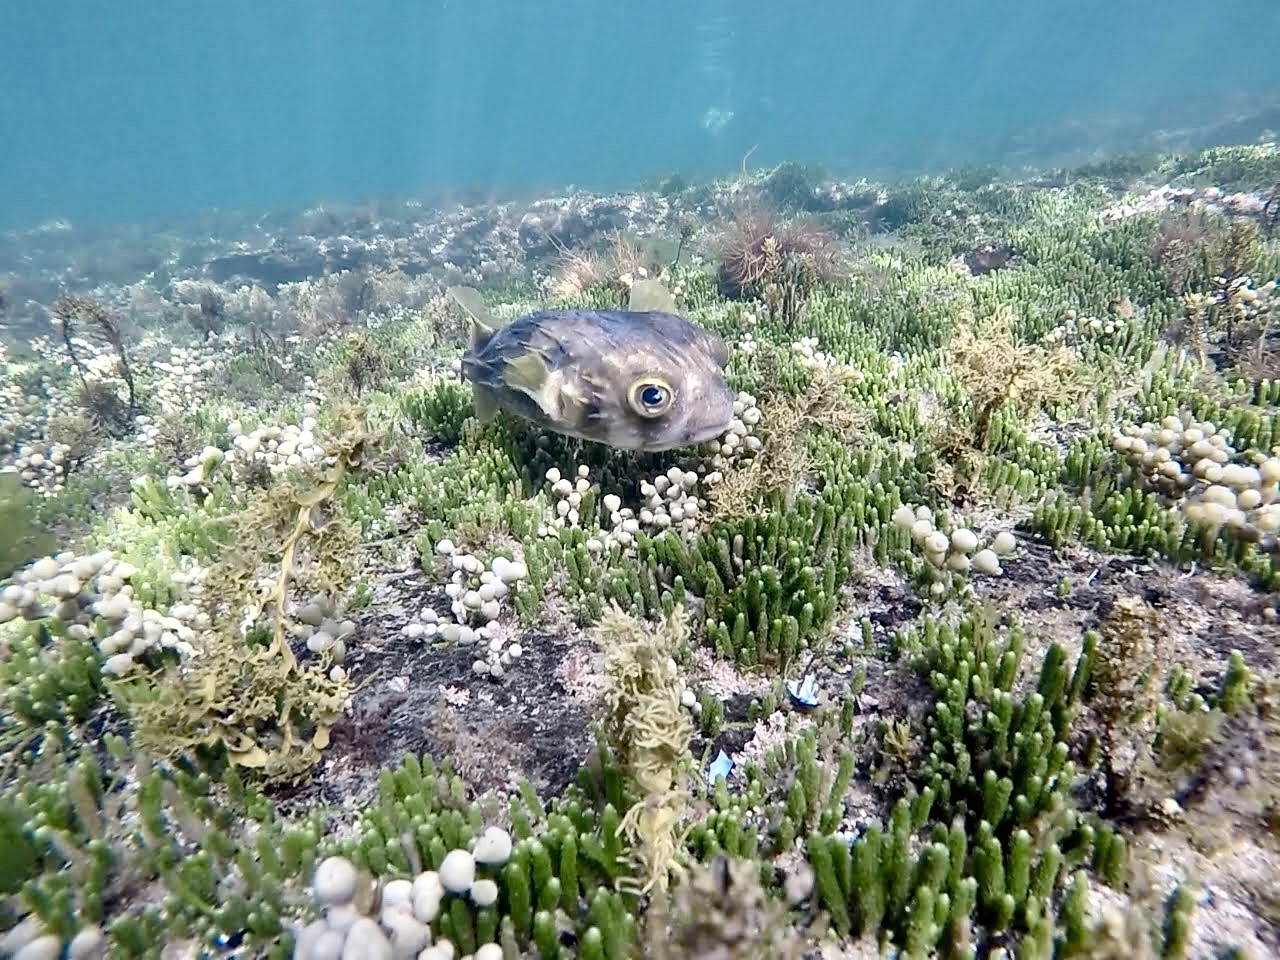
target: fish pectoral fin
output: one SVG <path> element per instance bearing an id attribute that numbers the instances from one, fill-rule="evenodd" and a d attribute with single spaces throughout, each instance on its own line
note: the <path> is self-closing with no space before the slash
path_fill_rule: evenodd
<path id="1" fill-rule="evenodd" d="M 476 418 L 482 423 L 490 421 L 498 414 L 499 406 L 495 393 L 490 388 L 472 383 L 473 405 Z"/>
<path id="2" fill-rule="evenodd" d="M 560 420 L 563 415 L 562 385 L 557 377 L 552 376 L 538 353 L 528 352 L 505 361 L 501 377 L 503 384 L 509 389 L 524 393 L 534 401 L 546 416 L 553 420 Z"/>
<path id="3" fill-rule="evenodd" d="M 729 352 L 727 343 L 719 335 L 704 331 L 707 351 L 721 371 L 726 368 L 729 360 Z"/>
<path id="4" fill-rule="evenodd" d="M 506 361 L 502 376 L 503 384 L 510 389 L 522 392 L 532 399 L 548 419 L 562 425 L 581 423 L 591 403 L 576 386 L 565 382 L 559 374 L 549 371 L 540 356 L 533 351 Z"/>
<path id="5" fill-rule="evenodd" d="M 548 382 L 549 374 L 545 364 L 536 353 L 528 352 L 505 360 L 502 375 L 503 383 L 510 388 L 521 391 L 536 399 L 540 397 Z"/>
<path id="6" fill-rule="evenodd" d="M 628 311 L 650 311 L 668 313 L 676 313 L 677 309 L 674 297 L 664 284 L 653 278 L 646 278 L 633 281 L 630 292 Z"/>
<path id="7" fill-rule="evenodd" d="M 479 291 L 474 288 L 465 286 L 450 286 L 447 290 L 448 295 L 467 313 L 471 321 L 471 344 L 473 349 L 490 337 L 497 328 L 496 324 Z"/>

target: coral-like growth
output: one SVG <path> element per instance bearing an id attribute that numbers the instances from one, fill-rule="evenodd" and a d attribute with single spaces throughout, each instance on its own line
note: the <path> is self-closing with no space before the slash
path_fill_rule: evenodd
<path id="1" fill-rule="evenodd" d="M 760 206 L 748 206 L 738 211 L 733 224 L 727 227 L 720 247 L 717 286 L 722 295 L 735 299 L 762 299 L 772 316 L 781 319 L 787 328 L 795 324 L 804 301 L 817 284 L 829 281 L 840 275 L 841 269 L 836 242 L 827 231 L 817 225 L 801 222 L 779 223 L 772 211 Z"/>

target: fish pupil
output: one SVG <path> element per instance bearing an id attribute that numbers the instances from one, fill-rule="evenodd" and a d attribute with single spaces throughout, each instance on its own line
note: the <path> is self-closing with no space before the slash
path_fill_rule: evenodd
<path id="1" fill-rule="evenodd" d="M 642 390 L 641 395 L 642 403 L 646 406 L 657 406 L 664 400 L 664 393 L 659 387 L 653 386 L 647 386 Z"/>

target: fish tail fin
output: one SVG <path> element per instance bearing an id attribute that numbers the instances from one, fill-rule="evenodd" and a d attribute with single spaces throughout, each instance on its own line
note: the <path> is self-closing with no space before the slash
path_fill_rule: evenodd
<path id="1" fill-rule="evenodd" d="M 471 323 L 471 347 L 474 349 L 484 343 L 494 332 L 497 326 L 479 291 L 474 288 L 465 286 L 450 286 L 446 292 L 469 316 Z"/>

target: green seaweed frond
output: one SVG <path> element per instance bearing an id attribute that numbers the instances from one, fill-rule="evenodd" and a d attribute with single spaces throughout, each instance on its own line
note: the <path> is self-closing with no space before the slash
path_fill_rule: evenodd
<path id="1" fill-rule="evenodd" d="M 0 580 L 7 578 L 31 560 L 50 553 L 54 545 L 52 538 L 40 528 L 36 521 L 33 493 L 23 485 L 18 473 L 9 471 L 0 471 Z"/>

